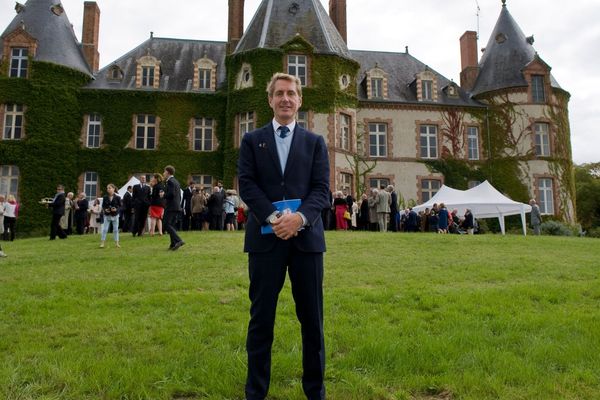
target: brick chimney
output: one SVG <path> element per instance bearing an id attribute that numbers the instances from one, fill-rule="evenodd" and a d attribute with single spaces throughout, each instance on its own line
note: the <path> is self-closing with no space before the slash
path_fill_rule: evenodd
<path id="1" fill-rule="evenodd" d="M 230 54 L 234 51 L 242 37 L 243 33 L 244 25 L 244 4 L 245 0 L 229 0 L 229 9 L 228 32 L 228 36 L 227 53 Z"/>
<path id="2" fill-rule="evenodd" d="M 98 72 L 99 66 L 99 51 L 98 53 L 99 37 L 100 9 L 95 1 L 86 1 L 84 4 L 83 27 L 82 32 L 82 47 L 85 59 L 94 73 Z"/>
<path id="3" fill-rule="evenodd" d="M 344 41 L 347 43 L 347 19 L 346 4 L 346 0 L 330 0 L 329 5 L 329 13 L 330 17 L 340 34 Z"/>
<path id="4" fill-rule="evenodd" d="M 479 72 L 477 46 L 477 33 L 474 31 L 467 31 L 460 37 L 461 65 L 462 69 L 460 75 L 461 87 L 470 92 L 473 88 Z"/>

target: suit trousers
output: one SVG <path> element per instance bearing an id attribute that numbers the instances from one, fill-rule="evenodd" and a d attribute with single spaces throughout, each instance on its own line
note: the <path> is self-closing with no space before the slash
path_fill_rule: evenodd
<path id="1" fill-rule="evenodd" d="M 131 228 L 131 232 L 135 235 L 142 236 L 145 229 L 149 206 L 139 206 L 135 207 L 133 227 Z"/>
<path id="2" fill-rule="evenodd" d="M 170 246 L 173 247 L 177 243 L 181 241 L 181 239 L 178 235 L 175 226 L 179 212 L 177 211 L 165 211 L 163 219 L 164 230 L 170 235 Z"/>
<path id="3" fill-rule="evenodd" d="M 271 352 L 278 296 L 284 284 L 287 270 L 290 277 L 292 292 L 296 307 L 296 315 L 301 325 L 303 374 L 302 379 L 303 390 L 309 400 L 325 400 L 324 378 L 325 364 L 325 355 L 323 325 L 323 253 L 301 253 L 288 241 L 277 240 L 274 249 L 266 253 L 249 253 L 249 269 L 250 285 L 249 296 L 251 301 L 250 316 L 247 339 L 248 371 L 246 386 L 246 396 L 248 400 L 263 400 L 268 393 L 271 369 Z"/>
<path id="4" fill-rule="evenodd" d="M 387 228 L 388 220 L 387 222 L 388 213 L 382 212 L 377 212 L 378 221 L 379 229 L 380 232 L 387 232 Z"/>
<path id="5" fill-rule="evenodd" d="M 62 217 L 62 215 L 52 214 L 51 226 L 50 239 L 55 239 L 57 235 L 59 238 L 63 239 L 67 237 L 67 235 L 64 231 L 60 225 L 60 221 Z"/>

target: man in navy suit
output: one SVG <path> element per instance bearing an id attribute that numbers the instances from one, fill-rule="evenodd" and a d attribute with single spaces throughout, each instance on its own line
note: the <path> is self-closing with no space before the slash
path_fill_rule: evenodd
<path id="1" fill-rule="evenodd" d="M 166 200 L 165 211 L 163 221 L 165 230 L 170 236 L 170 244 L 169 249 L 174 251 L 186 243 L 178 236 L 175 226 L 177 218 L 181 211 L 181 191 L 179 182 L 174 177 L 175 170 L 174 167 L 169 165 L 165 167 L 163 174 L 166 182 L 165 185 L 165 192 L 164 196 Z"/>
<path id="2" fill-rule="evenodd" d="M 296 77 L 278 72 L 273 77 L 267 89 L 269 103 L 274 112 L 274 119 L 267 125 L 245 135 L 242 140 L 238 165 L 240 195 L 250 209 L 246 229 L 244 250 L 249 253 L 250 298 L 251 302 L 249 327 L 247 336 L 248 372 L 245 390 L 247 400 L 263 400 L 267 395 L 270 379 L 272 342 L 278 296 L 288 273 L 296 306 L 296 315 L 301 324 L 304 371 L 302 381 L 304 392 L 309 400 L 323 400 L 325 396 L 324 380 L 325 358 L 323 327 L 323 253 L 325 249 L 324 231 L 321 216 L 322 209 L 329 207 L 329 167 L 327 149 L 323 138 L 298 126 L 295 116 L 302 103 L 301 83 Z M 297 211 L 283 214 L 277 211 L 272 203 L 285 199 L 301 199 L 301 204 Z M 272 225 L 274 234 L 261 234 L 261 226 Z"/>
<path id="3" fill-rule="evenodd" d="M 57 235 L 60 239 L 66 239 L 67 235 L 64 231 L 60 225 L 60 218 L 64 215 L 65 209 L 66 198 L 63 185 L 57 185 L 57 192 L 52 202 L 47 206 L 52 209 L 52 215 L 50 235 L 50 240 L 55 240 Z"/>

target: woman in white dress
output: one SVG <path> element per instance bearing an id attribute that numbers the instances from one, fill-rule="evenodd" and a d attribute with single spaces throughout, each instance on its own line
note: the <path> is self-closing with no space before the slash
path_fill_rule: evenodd
<path id="1" fill-rule="evenodd" d="M 101 225 L 100 220 L 101 208 L 99 200 L 95 199 L 92 206 L 88 209 L 89 213 L 89 228 L 88 233 L 92 233 L 97 234 L 98 230 Z"/>

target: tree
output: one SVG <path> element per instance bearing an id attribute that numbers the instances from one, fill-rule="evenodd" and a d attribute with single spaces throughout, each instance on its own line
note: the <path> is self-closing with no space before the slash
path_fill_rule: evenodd
<path id="1" fill-rule="evenodd" d="M 594 227 L 600 227 L 600 163 L 592 163 L 590 164 L 585 164 L 575 167 L 576 198 L 577 210 L 577 215 L 583 229 L 588 230 Z"/>
<path id="2" fill-rule="evenodd" d="M 367 181 L 367 175 L 375 169 L 377 164 L 377 159 L 369 158 L 368 147 L 368 135 L 363 128 L 362 130 L 360 124 L 357 124 L 356 133 L 356 151 L 349 153 L 345 153 L 345 157 L 352 170 L 355 183 L 356 195 L 358 200 L 368 188 Z"/>

